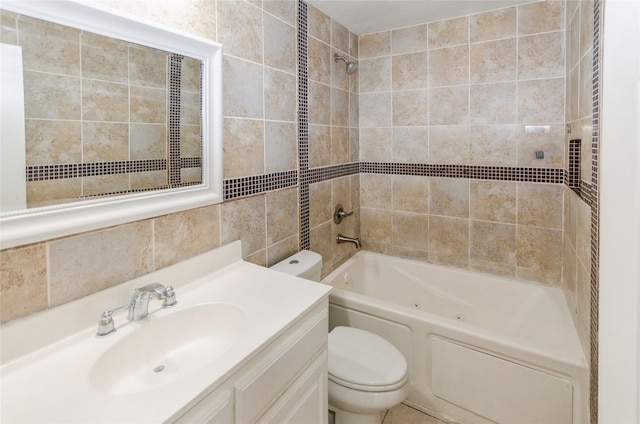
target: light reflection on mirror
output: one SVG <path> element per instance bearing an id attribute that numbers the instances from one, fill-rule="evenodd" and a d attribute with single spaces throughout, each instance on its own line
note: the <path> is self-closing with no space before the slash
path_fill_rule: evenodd
<path id="1" fill-rule="evenodd" d="M 180 55 L 9 12 L 3 11 L 3 27 L 14 24 L 15 44 L 21 48 L 24 91 L 24 149 L 26 167 L 26 208 L 46 206 L 104 196 L 112 196 L 202 183 L 201 61 Z"/>

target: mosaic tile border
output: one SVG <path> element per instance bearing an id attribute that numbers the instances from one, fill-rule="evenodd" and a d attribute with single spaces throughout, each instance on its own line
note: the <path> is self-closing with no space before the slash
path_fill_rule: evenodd
<path id="1" fill-rule="evenodd" d="M 586 197 L 591 201 L 587 203 L 591 206 L 591 265 L 590 280 L 591 284 L 590 325 L 590 355 L 591 359 L 590 370 L 590 420 L 592 424 L 597 424 L 598 420 L 598 359 L 599 307 L 599 185 L 599 174 L 600 130 L 599 126 L 600 122 L 600 64 L 601 30 L 601 13 L 603 5 L 602 0 L 594 0 L 594 7 L 593 69 L 592 130 L 592 151 L 591 182 L 586 189 Z"/>
<path id="2" fill-rule="evenodd" d="M 310 216 L 309 177 L 309 129 L 308 74 L 308 9 L 305 0 L 297 0 L 297 54 L 298 88 L 297 94 L 298 108 L 298 143 L 300 180 L 299 195 L 299 249 L 304 250 L 310 249 Z"/>
<path id="3" fill-rule="evenodd" d="M 575 139 L 573 140 L 569 140 L 569 166 L 565 177 L 566 179 L 566 183 L 580 198 L 581 196 L 581 139 Z"/>
<path id="4" fill-rule="evenodd" d="M 231 179 L 227 179 L 223 181 L 224 200 L 229 200 L 259 194 L 270 191 L 296 186 L 298 183 L 298 172 L 294 170 L 286 171 Z"/>
<path id="5" fill-rule="evenodd" d="M 167 163 L 166 159 L 152 159 L 148 160 L 120 161 L 87 163 L 43 165 L 29 166 L 26 169 L 26 181 L 30 182 L 59 179 L 85 177 L 106 175 L 152 171 L 161 171 L 167 169 Z"/>
<path id="6" fill-rule="evenodd" d="M 168 141 L 169 149 L 169 171 L 168 180 L 171 187 L 179 185 L 181 181 L 180 135 L 181 131 L 180 125 L 181 105 L 181 72 L 183 56 L 178 54 L 171 53 L 169 56 L 169 109 L 168 107 L 169 117 Z"/>

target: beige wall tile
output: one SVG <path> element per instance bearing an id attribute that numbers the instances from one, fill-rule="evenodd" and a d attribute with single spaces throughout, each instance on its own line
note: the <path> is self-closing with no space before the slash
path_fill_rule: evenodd
<path id="1" fill-rule="evenodd" d="M 558 78 L 554 79 L 548 79 L 521 81 L 518 84 L 518 123 L 539 123 L 562 122 L 564 115 L 564 78 Z"/>
<path id="2" fill-rule="evenodd" d="M 425 163 L 429 162 L 429 127 L 393 127 L 393 161 L 407 163 Z"/>
<path id="3" fill-rule="evenodd" d="M 362 59 L 389 55 L 391 52 L 391 31 L 384 31 L 382 32 L 363 35 L 359 36 L 359 44 L 358 48 L 359 52 L 359 58 Z"/>
<path id="4" fill-rule="evenodd" d="M 223 44 L 226 54 L 261 63 L 263 59 L 263 32 L 262 11 L 258 8 L 245 1 L 227 0 L 218 0 L 217 5 L 218 19 L 217 26 L 219 42 Z"/>
<path id="5" fill-rule="evenodd" d="M 113 174 L 115 175 L 93 176 L 82 177 L 82 196 L 94 196 L 117 192 L 124 192 L 130 189 L 129 178 L 129 174 Z"/>
<path id="6" fill-rule="evenodd" d="M 549 125 L 551 131 L 547 134 L 526 134 L 524 126 L 520 125 L 517 128 L 517 166 L 524 167 L 538 167 L 559 168 L 563 167 L 565 160 L 565 147 L 562 140 L 565 134 L 565 125 L 561 123 Z M 535 151 L 544 151 L 544 159 L 536 159 Z"/>
<path id="7" fill-rule="evenodd" d="M 417 90 L 395 91 L 392 96 L 392 122 L 394 126 L 427 126 L 429 117 L 429 90 L 425 89 L 423 90 Z"/>
<path id="8" fill-rule="evenodd" d="M 392 240 L 392 212 L 387 210 L 373 209 L 365 207 L 361 207 L 360 211 L 361 227 L 361 239 L 368 243 L 385 244 L 391 245 Z"/>
<path id="9" fill-rule="evenodd" d="M 19 44 L 22 48 L 23 65 L 24 69 L 71 76 L 80 76 L 80 31 L 61 25 L 53 24 L 23 16 L 18 21 Z"/>
<path id="10" fill-rule="evenodd" d="M 48 74 L 38 72 L 24 71 L 24 102 L 25 118 L 32 118 L 74 120 L 81 120 L 81 83 L 79 78 Z"/>
<path id="11" fill-rule="evenodd" d="M 518 42 L 516 38 L 503 39 L 475 44 L 471 44 L 470 49 L 470 79 L 471 83 L 483 83 L 515 80 L 517 75 L 517 60 Z"/>
<path id="12" fill-rule="evenodd" d="M 523 79 L 544 78 L 563 77 L 565 74 L 565 66 L 564 30 L 550 33 L 519 37 L 518 42 L 518 78 Z"/>
<path id="13" fill-rule="evenodd" d="M 499 181 L 488 181 L 472 180 L 470 183 L 470 218 L 472 219 L 505 223 L 516 223 L 516 201 L 517 183 L 513 182 Z"/>
<path id="14" fill-rule="evenodd" d="M 429 43 L 429 48 L 432 49 L 457 45 L 466 44 L 469 42 L 469 16 L 441 21 L 429 23 L 428 33 Z"/>
<path id="15" fill-rule="evenodd" d="M 469 126 L 444 125 L 446 126 L 433 125 L 429 127 L 429 157 L 431 163 L 440 164 L 459 164 L 464 165 L 469 164 L 470 159 L 469 140 Z"/>
<path id="16" fill-rule="evenodd" d="M 580 55 L 580 17 L 579 13 L 574 13 L 568 23 L 566 29 L 566 65 L 567 71 L 572 70 L 579 61 Z"/>
<path id="17" fill-rule="evenodd" d="M 237 240 L 241 240 L 243 258 L 266 247 L 266 228 L 265 195 L 259 195 L 251 197 L 223 203 L 221 206 L 221 244 L 223 245 Z"/>
<path id="18" fill-rule="evenodd" d="M 398 211 L 413 212 L 425 214 L 429 212 L 429 186 L 427 177 L 407 175 L 396 175 L 392 177 L 393 203 L 393 210 Z"/>
<path id="19" fill-rule="evenodd" d="M 472 259 L 495 263 L 504 264 L 512 266 L 516 264 L 516 226 L 512 224 L 507 224 L 492 222 L 476 221 L 472 220 L 470 223 L 470 258 Z"/>
<path id="20" fill-rule="evenodd" d="M 331 165 L 331 127 L 323 125 L 309 125 L 309 167 L 313 168 L 316 167 Z"/>
<path id="21" fill-rule="evenodd" d="M 563 229 L 565 236 L 574 248 L 575 250 L 576 242 L 577 220 L 578 218 L 577 213 L 578 203 L 580 200 L 574 191 L 565 186 L 564 188 L 563 224 Z"/>
<path id="22" fill-rule="evenodd" d="M 168 179 L 166 171 L 148 171 L 144 172 L 138 172 L 130 174 L 129 179 L 130 189 L 139 189 L 162 188 L 168 186 Z M 186 178 L 182 175 L 190 169 L 181 169 L 181 182 L 187 182 Z M 197 182 L 202 180 L 200 171 L 198 171 Z"/>
<path id="23" fill-rule="evenodd" d="M 81 36 L 81 44 L 82 78 L 92 78 L 114 82 L 123 83 L 129 83 L 129 68 L 128 64 L 129 56 L 128 47 L 126 43 L 110 38 L 89 33 L 83 32 Z M 167 56 L 162 51 L 161 56 Z"/>
<path id="24" fill-rule="evenodd" d="M 429 54 L 428 78 L 430 87 L 437 87 L 467 84 L 469 83 L 469 45 L 460 46 L 431 50 Z"/>
<path id="25" fill-rule="evenodd" d="M 326 84 L 331 84 L 331 66 L 332 56 L 330 46 L 312 37 L 309 37 L 308 42 L 308 76 L 309 80 Z"/>
<path id="26" fill-rule="evenodd" d="M 271 120 L 289 121 L 291 122 L 295 121 L 296 103 L 296 79 L 294 75 L 272 69 L 265 68 L 264 72 L 265 84 L 265 91 L 264 95 L 265 101 L 265 118 Z"/>
<path id="27" fill-rule="evenodd" d="M 349 112 L 350 110 L 349 95 L 348 91 L 336 88 L 331 88 L 331 125 L 344 127 L 349 126 Z"/>
<path id="28" fill-rule="evenodd" d="M 593 47 L 594 23 L 594 0 L 585 0 L 580 2 L 580 8 L 579 12 L 580 20 L 580 57 L 588 52 L 587 51 Z"/>
<path id="29" fill-rule="evenodd" d="M 311 5 L 308 5 L 308 34 L 313 37 L 317 38 L 325 43 L 329 44 L 331 40 L 331 18 L 315 7 Z"/>
<path id="30" fill-rule="evenodd" d="M 274 191 L 266 193 L 267 246 L 274 244 L 298 233 L 299 231 L 298 225 L 299 221 L 298 210 L 299 212 L 298 193 L 298 188 L 290 188 L 282 190 Z"/>
<path id="31" fill-rule="evenodd" d="M 225 178 L 233 178 L 264 173 L 264 121 L 243 119 L 225 118 L 224 123 L 224 173 Z"/>
<path id="32" fill-rule="evenodd" d="M 29 119 L 25 121 L 25 129 L 26 165 L 58 164 L 69 163 L 79 163 L 82 159 L 81 125 L 79 121 L 33 120 Z"/>
<path id="33" fill-rule="evenodd" d="M 384 93 L 360 94 L 360 101 L 359 111 L 360 119 L 360 128 L 390 126 L 392 121 L 392 113 L 391 109 L 392 99 L 391 93 L 388 92 Z"/>
<path id="34" fill-rule="evenodd" d="M 299 246 L 299 240 L 297 235 L 295 235 L 272 245 L 268 246 L 266 252 L 266 266 L 270 267 L 283 260 L 298 252 Z"/>
<path id="35" fill-rule="evenodd" d="M 181 62 L 180 84 L 181 90 L 185 90 L 195 92 L 200 92 L 201 87 L 202 67 L 202 61 L 188 57 L 184 57 Z"/>
<path id="36" fill-rule="evenodd" d="M 330 86 L 313 82 L 309 82 L 309 124 L 315 124 L 330 125 L 331 121 L 331 90 Z"/>
<path id="37" fill-rule="evenodd" d="M 27 201 L 28 207 L 44 206 L 54 203 L 58 200 L 65 200 L 79 198 L 82 194 L 82 178 L 70 178 L 62 180 L 48 180 L 31 182 L 27 182 Z"/>
<path id="38" fill-rule="evenodd" d="M 349 147 L 350 142 L 349 139 L 349 129 L 345 127 L 335 127 L 331 127 L 331 162 L 333 165 L 345 163 L 348 163 L 350 158 Z"/>
<path id="39" fill-rule="evenodd" d="M 517 84 L 514 82 L 506 82 L 502 83 L 497 83 L 474 85 L 470 85 L 470 121 L 472 125 L 516 124 L 517 120 Z"/>
<path id="40" fill-rule="evenodd" d="M 83 130 L 83 141 L 82 145 L 83 151 L 82 162 L 125 161 L 129 159 L 129 125 L 120 123 L 90 122 L 83 122 L 82 126 Z"/>
<path id="41" fill-rule="evenodd" d="M 431 214 L 452 217 L 469 218 L 469 192 L 470 182 L 468 179 L 446 178 L 430 178 L 429 183 L 429 210 Z"/>
<path id="42" fill-rule="evenodd" d="M 592 81 L 593 75 L 593 61 L 592 50 L 589 50 L 582 58 L 579 63 L 580 69 L 580 73 L 578 115 L 581 118 L 591 116 L 593 105 Z"/>
<path id="43" fill-rule="evenodd" d="M 87 295 L 130 280 L 136 277 L 153 271 L 153 231 L 151 221 L 146 220 L 58 240 L 49 243 L 49 268 L 50 302 L 51 306 L 56 306 Z"/>
<path id="44" fill-rule="evenodd" d="M 279 18 L 292 25 L 295 25 L 296 21 L 296 2 L 293 0 L 263 0 L 263 10 Z"/>
<path id="45" fill-rule="evenodd" d="M 422 89 L 427 88 L 429 82 L 428 78 L 433 71 L 428 66 L 428 55 L 426 51 L 401 55 L 392 56 L 392 86 L 393 90 Z"/>
<path id="46" fill-rule="evenodd" d="M 0 40 L 2 40 L 2 43 L 13 45 L 18 45 L 17 15 L 15 13 L 4 10 L 0 10 Z"/>
<path id="47" fill-rule="evenodd" d="M 469 264 L 469 220 L 442 216 L 429 215 L 429 232 L 428 236 L 429 256 L 429 261 L 434 263 L 462 268 L 468 268 Z"/>
<path id="48" fill-rule="evenodd" d="M 292 73 L 296 71 L 297 44 L 295 28 L 289 24 L 286 23 L 267 14 L 263 14 L 264 30 L 264 64 L 268 66 Z"/>
<path id="49" fill-rule="evenodd" d="M 265 172 L 270 173 L 297 169 L 298 156 L 296 124 L 284 122 L 266 121 L 265 124 Z"/>
<path id="50" fill-rule="evenodd" d="M 469 270 L 482 273 L 494 275 L 506 278 L 515 279 L 516 277 L 516 267 L 512 265 L 500 264 L 501 263 L 490 262 L 472 258 L 469 261 Z"/>
<path id="51" fill-rule="evenodd" d="M 167 53 L 158 50 L 140 46 L 139 47 L 129 46 L 129 72 L 130 84 L 137 85 L 148 87 L 161 88 L 167 88 L 167 69 L 169 57 Z"/>
<path id="52" fill-rule="evenodd" d="M 590 270 L 592 265 L 591 260 L 591 208 L 587 204 L 580 200 L 577 200 L 577 214 L 576 247 L 577 258 L 584 268 Z"/>
<path id="53" fill-rule="evenodd" d="M 155 0 L 147 3 L 147 14 L 151 19 L 166 25 L 198 35 L 212 40 L 216 40 L 216 2 L 209 0 L 189 0 L 177 2 L 173 0 Z"/>
<path id="54" fill-rule="evenodd" d="M 505 8 L 470 16 L 470 39 L 471 43 L 499 39 L 510 37 L 516 35 L 516 25 L 517 11 L 516 7 Z"/>
<path id="55" fill-rule="evenodd" d="M 382 162 L 387 162 L 391 156 L 393 143 L 393 132 L 392 128 L 363 128 L 359 130 L 360 150 L 359 160 L 363 161 Z"/>
<path id="56" fill-rule="evenodd" d="M 349 30 L 342 25 L 338 22 L 332 19 L 331 24 L 331 42 L 333 46 L 337 49 L 342 52 L 349 53 Z"/>
<path id="57" fill-rule="evenodd" d="M 0 270 L 0 323 L 5 323 L 13 319 L 19 318 L 48 308 L 47 268 L 46 245 L 42 243 L 14 249 L 8 249 L 0 251 L 0 262 L 2 266 Z"/>
<path id="58" fill-rule="evenodd" d="M 428 23 L 414 26 L 396 29 L 392 31 L 391 35 L 392 45 L 392 53 L 395 54 L 411 53 L 426 50 L 428 46 Z"/>
<path id="59" fill-rule="evenodd" d="M 139 122 L 165 124 L 167 120 L 168 107 L 167 100 L 167 90 L 163 89 L 150 88 L 131 86 L 129 90 L 130 99 L 129 106 L 130 118 L 131 122 Z M 86 84 L 83 83 L 83 114 L 85 119 L 91 120 L 94 115 L 96 120 L 108 120 L 121 121 L 120 116 L 123 112 L 120 96 L 126 96 L 126 90 L 127 86 L 109 87 L 109 91 L 115 92 L 118 97 L 113 103 L 109 100 L 96 96 L 85 96 L 85 90 Z M 107 116 L 98 112 L 101 104 L 104 108 L 104 104 L 108 104 L 111 110 Z M 93 113 L 87 110 L 87 107 L 94 107 Z M 125 92 L 121 94 L 119 90 L 124 87 Z M 101 86 L 98 86 L 94 89 L 99 90 Z M 124 109 L 124 116 L 126 117 L 126 109 Z M 199 119 L 194 121 L 199 122 Z"/>
<path id="60" fill-rule="evenodd" d="M 309 184 L 309 211 L 310 227 L 316 227 L 332 219 L 333 209 L 333 205 L 331 193 L 331 181 L 330 180 L 317 183 Z"/>
<path id="61" fill-rule="evenodd" d="M 190 92 L 182 90 L 180 94 L 180 121 L 181 125 L 200 125 L 202 121 L 202 99 L 199 92 Z"/>
<path id="62" fill-rule="evenodd" d="M 534 2 L 518 6 L 518 34 L 522 35 L 560 30 L 563 29 L 564 19 L 563 10 L 564 12 L 564 3 L 553 0 Z"/>
<path id="63" fill-rule="evenodd" d="M 224 61 L 223 100 L 225 116 L 230 116 L 261 119 L 264 115 L 263 108 L 263 67 L 249 62 L 225 56 Z"/>
<path id="64" fill-rule="evenodd" d="M 167 133 L 165 125 L 157 124 L 129 124 L 130 136 L 130 160 L 155 159 L 162 159 L 167 157 Z M 181 131 L 181 154 L 184 157 L 193 157 L 201 156 L 200 132 L 198 129 L 196 138 L 197 144 L 197 155 L 192 151 L 182 148 L 186 145 L 182 141 L 184 131 Z"/>
<path id="65" fill-rule="evenodd" d="M 561 282 L 563 291 L 564 291 L 566 299 L 574 320 L 576 319 L 575 314 L 577 309 L 576 302 L 577 288 L 576 284 L 577 280 L 577 260 L 575 251 L 568 238 L 569 237 L 563 237 L 563 255 L 562 278 Z"/>
<path id="66" fill-rule="evenodd" d="M 319 226 L 310 229 L 310 250 L 318 253 L 322 256 L 323 262 L 321 277 L 322 278 L 328 274 L 331 267 L 333 255 L 332 250 L 335 244 L 335 240 L 332 239 L 332 231 L 330 222 L 327 222 Z"/>
<path id="67" fill-rule="evenodd" d="M 562 229 L 563 207 L 563 185 L 552 184 L 518 183 L 518 202 L 517 223 L 520 225 L 527 225 L 555 229 Z"/>
<path id="68" fill-rule="evenodd" d="M 220 246 L 220 205 L 215 205 L 163 216 L 153 220 L 154 228 L 154 248 L 155 268 L 159 269 L 205 252 Z"/>
<path id="69" fill-rule="evenodd" d="M 412 213 L 408 212 L 394 211 L 392 215 L 393 246 L 397 246 L 404 247 L 427 251 L 428 247 L 429 216 L 425 214 Z"/>
<path id="70" fill-rule="evenodd" d="M 360 174 L 360 203 L 361 207 L 384 209 L 391 209 L 391 201 L 392 176 L 388 175 L 368 174 Z"/>
<path id="71" fill-rule="evenodd" d="M 482 166 L 516 166 L 517 162 L 517 139 L 516 135 L 517 127 L 514 125 L 484 125 L 470 127 L 470 164 Z"/>
<path id="72" fill-rule="evenodd" d="M 469 86 L 454 86 L 456 87 L 435 88 L 429 90 L 429 104 L 434 106 L 429 109 L 429 125 L 469 125 Z"/>
<path id="73" fill-rule="evenodd" d="M 391 90 L 392 62 L 391 57 L 381 57 L 379 58 L 363 59 L 359 61 L 359 67 L 357 72 L 360 78 L 360 93 L 387 91 Z"/>
<path id="74" fill-rule="evenodd" d="M 561 284 L 562 270 L 562 232 L 558 230 L 517 225 L 516 246 L 517 278 L 524 280 L 531 281 L 559 286 Z"/>

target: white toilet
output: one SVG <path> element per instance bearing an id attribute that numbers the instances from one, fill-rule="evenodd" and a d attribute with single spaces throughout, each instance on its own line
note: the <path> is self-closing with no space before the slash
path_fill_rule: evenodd
<path id="1" fill-rule="evenodd" d="M 398 404 L 408 396 L 408 380 L 407 363 L 402 353 L 386 340 L 372 333 L 355 328 L 338 326 L 331 331 L 328 338 L 329 409 L 335 413 L 335 424 L 381 424 L 381 412 Z M 303 250 L 273 266 L 272 269 L 315 281 L 320 281 L 322 262 L 322 257 L 317 253 Z"/>

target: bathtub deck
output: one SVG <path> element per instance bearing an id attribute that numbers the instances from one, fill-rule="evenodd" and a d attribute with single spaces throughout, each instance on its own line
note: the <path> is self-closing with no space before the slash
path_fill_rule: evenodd
<path id="1" fill-rule="evenodd" d="M 401 404 L 389 410 L 385 416 L 382 424 L 448 424 L 443 421 L 403 404 Z"/>

